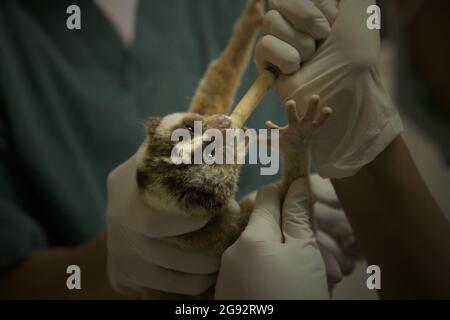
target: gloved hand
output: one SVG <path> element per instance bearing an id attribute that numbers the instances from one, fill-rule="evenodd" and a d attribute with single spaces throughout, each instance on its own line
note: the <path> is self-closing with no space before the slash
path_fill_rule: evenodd
<path id="1" fill-rule="evenodd" d="M 316 236 L 326 267 L 329 286 L 331 288 L 342 280 L 344 276 L 349 275 L 354 269 L 356 261 L 358 257 L 356 242 L 352 229 L 342 209 L 336 194 L 330 181 L 322 178 L 316 174 L 311 175 L 311 184 L 315 199 L 314 209 L 315 213 L 315 219 L 317 231 Z"/>
<path id="2" fill-rule="evenodd" d="M 317 173 L 310 176 L 314 200 L 314 207 L 316 230 L 316 237 L 323 259 L 324 259 L 329 287 L 331 289 L 353 271 L 357 260 L 360 256 L 352 229 L 341 206 L 330 180 L 321 178 Z M 253 192 L 242 199 L 241 202 L 253 204 L 256 199 L 257 192 Z"/>
<path id="3" fill-rule="evenodd" d="M 136 155 L 114 170 L 108 177 L 107 220 L 108 262 L 109 279 L 114 289 L 123 294 L 133 295 L 137 293 L 144 293 L 151 289 L 171 293 L 195 296 L 204 292 L 215 282 L 220 264 L 220 258 L 211 256 L 200 252 L 187 252 L 164 244 L 156 239 L 188 233 L 202 228 L 208 222 L 201 218 L 192 218 L 161 211 L 157 204 L 153 207 L 149 207 L 141 200 L 135 179 L 136 169 Z M 230 210 L 240 210 L 238 203 L 230 203 Z"/>
<path id="4" fill-rule="evenodd" d="M 298 107 L 307 106 L 307 99 L 314 94 L 320 95 L 324 104 L 333 106 L 333 115 L 313 139 L 312 155 L 321 176 L 328 178 L 341 178 L 354 175 L 360 168 L 369 163 L 391 143 L 394 138 L 400 134 L 403 129 L 400 118 L 380 80 L 377 66 L 380 47 L 380 39 L 378 30 L 368 30 L 366 23 L 368 17 L 367 8 L 371 5 L 375 4 L 375 0 L 340 0 L 316 0 L 312 1 L 298 0 L 270 0 L 272 10 L 266 15 L 263 26 L 264 35 L 259 41 L 256 50 L 255 57 L 259 69 L 271 64 L 277 66 L 283 73 L 275 83 L 274 88 L 283 103 L 291 99 L 295 100 Z M 313 54 L 316 43 L 311 39 L 320 40 L 317 51 Z"/>
<path id="5" fill-rule="evenodd" d="M 326 299 L 330 297 L 328 289 L 325 266 L 311 226 L 308 209 L 310 195 L 307 179 L 299 179 L 292 184 L 287 193 L 281 209 L 282 198 L 279 186 L 274 184 L 263 187 L 258 192 L 248 226 L 237 241 L 223 253 L 221 266 L 216 286 L 215 299 Z"/>

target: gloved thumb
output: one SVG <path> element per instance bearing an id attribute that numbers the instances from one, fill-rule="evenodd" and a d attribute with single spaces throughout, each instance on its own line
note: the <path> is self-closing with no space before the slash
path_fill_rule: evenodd
<path id="1" fill-rule="evenodd" d="M 270 241 L 281 242 L 282 238 L 280 225 L 281 207 L 281 192 L 278 184 L 271 184 L 263 187 L 258 191 L 253 207 L 252 213 L 249 219 L 249 223 L 243 233 L 242 236 L 249 238 L 253 241 Z"/>
<path id="2" fill-rule="evenodd" d="M 309 180 L 306 178 L 300 178 L 291 184 L 284 200 L 282 211 L 282 229 L 285 240 L 287 242 L 300 239 L 304 240 L 307 239 L 315 240 L 314 231 L 313 233 L 310 214 L 312 206 L 312 201 Z"/>

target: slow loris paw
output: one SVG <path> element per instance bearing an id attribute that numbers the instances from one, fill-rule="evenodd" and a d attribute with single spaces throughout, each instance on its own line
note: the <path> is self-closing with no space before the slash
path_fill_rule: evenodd
<path id="1" fill-rule="evenodd" d="M 270 129 L 280 129 L 280 148 L 286 151 L 303 149 L 309 146 L 309 144 L 314 131 L 321 127 L 326 122 L 333 111 L 330 107 L 319 107 L 320 103 L 320 98 L 318 95 L 314 95 L 309 99 L 309 104 L 303 116 L 299 117 L 297 113 L 297 106 L 295 101 L 291 100 L 286 103 L 285 107 L 288 113 L 288 125 L 282 128 L 269 121 L 265 125 Z"/>
<path id="2" fill-rule="evenodd" d="M 240 23 L 243 28 L 252 28 L 261 26 L 263 19 L 265 8 L 264 0 L 248 0 L 246 7 L 241 18 Z"/>

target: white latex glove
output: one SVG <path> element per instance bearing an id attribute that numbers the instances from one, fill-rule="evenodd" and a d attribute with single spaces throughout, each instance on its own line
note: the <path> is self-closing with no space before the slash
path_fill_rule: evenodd
<path id="1" fill-rule="evenodd" d="M 224 253 L 216 286 L 215 299 L 329 299 L 329 294 L 325 266 L 310 223 L 308 208 L 310 195 L 307 179 L 299 179 L 293 183 L 288 191 L 281 209 L 282 200 L 279 185 L 273 184 L 264 187 L 259 190 L 248 225 L 238 240 Z"/>
<path id="2" fill-rule="evenodd" d="M 316 200 L 314 205 L 315 213 L 315 219 L 317 230 L 317 240 L 326 266 L 328 281 L 331 288 L 341 281 L 343 277 L 350 274 L 353 270 L 356 262 L 357 254 L 355 251 L 356 243 L 353 232 L 330 181 L 322 178 L 319 175 L 315 174 L 311 176 L 311 185 Z"/>
<path id="3" fill-rule="evenodd" d="M 307 106 L 307 99 L 314 94 L 320 95 L 323 103 L 333 107 L 333 115 L 313 139 L 312 155 L 321 176 L 328 178 L 342 178 L 354 175 L 360 168 L 369 163 L 387 147 L 403 130 L 401 120 L 380 80 L 377 67 L 380 48 L 379 30 L 368 30 L 366 23 L 368 17 L 367 8 L 371 5 L 375 4 L 375 0 L 318 0 L 311 1 L 298 0 L 270 0 L 271 6 L 275 11 L 268 12 L 263 25 L 263 29 L 266 35 L 259 40 L 255 55 L 257 64 L 260 69 L 269 64 L 277 66 L 283 73 L 273 86 L 283 103 L 291 99 L 296 101 L 298 107 Z M 322 40 L 316 52 L 311 56 L 312 45 L 311 39 Z"/>
<path id="4" fill-rule="evenodd" d="M 359 254 L 353 231 L 348 221 L 330 181 L 322 178 L 316 173 L 311 176 L 311 185 L 315 200 L 314 207 L 316 228 L 317 228 L 316 236 L 323 259 L 324 259 L 329 287 L 332 288 L 353 271 Z M 258 192 L 254 192 L 244 197 L 242 201 L 247 200 L 254 204 Z"/>
<path id="5" fill-rule="evenodd" d="M 163 213 L 156 203 L 153 208 L 146 205 L 139 196 L 135 177 L 136 171 L 136 155 L 114 170 L 108 178 L 107 221 L 108 251 L 108 271 L 111 284 L 117 291 L 123 294 L 132 294 L 146 292 L 149 288 L 165 292 L 194 296 L 204 293 L 215 281 L 220 264 L 220 258 L 211 256 L 201 252 L 187 252 L 165 244 L 157 240 L 158 238 L 183 234 L 200 229 L 208 222 L 204 219 L 185 217 L 168 212 Z M 232 203 L 229 210 L 240 210 L 237 203 Z"/>

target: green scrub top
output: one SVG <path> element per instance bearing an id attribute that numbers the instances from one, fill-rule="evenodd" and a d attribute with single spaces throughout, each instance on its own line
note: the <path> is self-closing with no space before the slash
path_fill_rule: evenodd
<path id="1" fill-rule="evenodd" d="M 217 56 L 226 45 L 234 22 L 239 15 L 245 0 L 188 0 L 140 1 L 135 44 L 131 49 L 125 49 L 115 31 L 93 2 L 89 0 L 28 0 L 1 0 L 0 5 L 0 272 L 11 268 L 35 251 L 52 246 L 72 246 L 80 244 L 105 230 L 106 178 L 109 172 L 132 155 L 145 138 L 142 123 L 147 117 L 185 111 L 198 83 L 210 61 Z M 249 123 L 249 127 L 262 128 L 266 119 L 270 119 L 284 123 L 284 114 L 275 96 L 270 94 Z M 243 195 L 277 178 L 272 176 L 261 177 L 258 165 L 248 165 L 243 170 L 239 195 Z M 81 10 L 81 30 L 67 30 L 67 6 L 77 4 Z M 242 85 L 239 97 L 256 77 L 255 69 L 252 65 Z"/>

